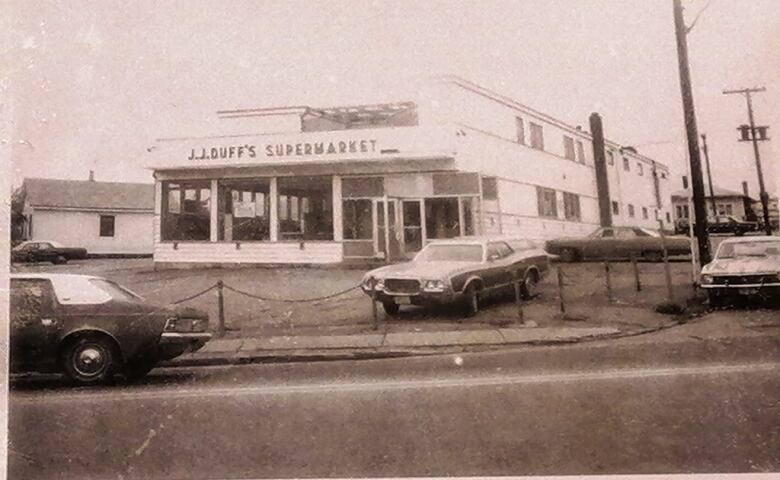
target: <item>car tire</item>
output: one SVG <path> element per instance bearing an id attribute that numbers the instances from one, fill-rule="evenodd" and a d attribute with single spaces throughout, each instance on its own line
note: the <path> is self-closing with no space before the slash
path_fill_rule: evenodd
<path id="1" fill-rule="evenodd" d="M 560 253 L 560 261 L 567 263 L 571 263 L 577 261 L 580 257 L 579 253 L 576 249 L 570 248 L 563 248 Z"/>
<path id="2" fill-rule="evenodd" d="M 87 385 L 105 382 L 113 375 L 119 354 L 115 345 L 109 338 L 97 335 L 90 335 L 80 337 L 66 345 L 62 357 L 62 368 L 69 379 L 80 384 Z"/>
<path id="3" fill-rule="evenodd" d="M 69 260 L 65 257 L 61 255 L 57 255 L 52 261 L 52 264 L 58 265 L 59 264 L 66 264 L 68 261 Z"/>
<path id="4" fill-rule="evenodd" d="M 157 366 L 157 359 L 152 357 L 148 357 L 146 358 L 138 359 L 126 363 L 123 367 L 123 374 L 126 380 L 130 382 L 138 381 L 142 379 L 153 369 Z"/>
<path id="5" fill-rule="evenodd" d="M 382 301 L 383 308 L 386 314 L 389 315 L 396 315 L 399 313 L 400 307 L 397 303 L 390 301 L 384 301 L 383 303 Z"/>
<path id="6" fill-rule="evenodd" d="M 539 282 L 539 277 L 535 270 L 527 270 L 523 278 L 523 281 L 521 285 L 521 295 L 523 299 L 527 300 L 531 299 L 535 296 L 537 287 Z"/>
<path id="7" fill-rule="evenodd" d="M 464 316 L 469 317 L 475 316 L 479 311 L 479 290 L 475 282 L 473 282 L 468 285 L 464 291 L 463 298 Z"/>
<path id="8" fill-rule="evenodd" d="M 656 251 L 647 251 L 642 253 L 642 257 L 645 261 L 653 263 L 658 263 L 663 261 L 663 253 Z"/>
<path id="9" fill-rule="evenodd" d="M 730 296 L 711 291 L 708 294 L 709 306 L 712 308 L 722 308 L 729 305 L 731 302 Z"/>

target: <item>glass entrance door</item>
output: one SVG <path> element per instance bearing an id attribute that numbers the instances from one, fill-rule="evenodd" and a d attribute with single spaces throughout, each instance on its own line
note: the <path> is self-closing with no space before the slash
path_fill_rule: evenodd
<path id="1" fill-rule="evenodd" d="M 417 252 L 422 248 L 423 242 L 421 200 L 402 200 L 402 215 L 404 251 L 408 257 Z"/>
<path id="2" fill-rule="evenodd" d="M 385 200 L 376 200 L 376 216 L 377 244 L 378 252 L 383 252 L 386 260 L 396 260 L 402 257 L 401 244 L 397 233 L 396 208 L 398 201 L 393 199 L 387 200 L 387 213 L 385 210 Z"/>

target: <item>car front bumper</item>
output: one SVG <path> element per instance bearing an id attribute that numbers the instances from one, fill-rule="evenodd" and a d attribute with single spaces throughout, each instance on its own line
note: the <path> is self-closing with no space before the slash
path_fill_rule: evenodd
<path id="1" fill-rule="evenodd" d="M 212 337 L 212 333 L 202 332 L 195 333 L 185 332 L 164 332 L 160 338 L 157 351 L 161 360 L 168 360 L 183 354 L 196 351 L 203 347 Z"/>
<path id="2" fill-rule="evenodd" d="M 459 301 L 464 297 L 461 293 L 450 291 L 452 290 L 438 291 L 424 291 L 413 293 L 399 293 L 377 290 L 375 293 L 375 298 L 378 302 L 385 303 L 394 303 L 400 305 L 435 306 L 451 304 Z M 364 289 L 364 293 L 371 295 L 370 291 Z"/>

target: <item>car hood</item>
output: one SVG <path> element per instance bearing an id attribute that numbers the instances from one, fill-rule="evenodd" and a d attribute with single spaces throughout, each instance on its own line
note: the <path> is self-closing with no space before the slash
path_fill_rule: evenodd
<path id="1" fill-rule="evenodd" d="M 449 276 L 474 267 L 481 264 L 477 262 L 423 261 L 418 261 L 386 266 L 371 271 L 366 276 L 372 276 L 379 279 L 394 277 L 406 278 L 433 279 L 444 279 Z"/>
<path id="2" fill-rule="evenodd" d="M 704 267 L 701 272 L 704 274 L 746 274 L 755 273 L 780 272 L 780 257 L 740 257 L 731 259 L 717 259 Z"/>

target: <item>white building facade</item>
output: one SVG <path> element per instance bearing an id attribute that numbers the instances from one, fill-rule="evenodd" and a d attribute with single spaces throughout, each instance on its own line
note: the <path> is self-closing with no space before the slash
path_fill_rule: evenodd
<path id="1" fill-rule="evenodd" d="M 659 220 L 671 224 L 668 167 L 607 140 L 604 144 L 605 181 L 598 182 L 592 135 L 465 80 L 449 76 L 424 87 L 412 102 L 317 109 L 308 107 L 238 110 L 219 112 L 224 122 L 232 122 L 236 134 L 160 140 L 154 150 L 155 197 L 154 258 L 159 265 L 256 263 L 269 264 L 335 264 L 356 259 L 398 260 L 408 257 L 432 239 L 481 234 L 506 234 L 537 240 L 588 234 L 604 223 L 659 228 Z"/>

